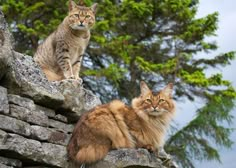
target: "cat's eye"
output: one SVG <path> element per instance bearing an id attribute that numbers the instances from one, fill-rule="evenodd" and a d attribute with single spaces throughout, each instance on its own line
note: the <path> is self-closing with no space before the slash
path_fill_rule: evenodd
<path id="1" fill-rule="evenodd" d="M 79 14 L 74 14 L 75 17 L 79 17 Z"/>
<path id="2" fill-rule="evenodd" d="M 90 18 L 90 15 L 87 15 L 84 17 L 89 18 Z"/>
<path id="3" fill-rule="evenodd" d="M 164 99 L 160 99 L 159 102 L 160 103 L 165 102 L 165 100 Z"/>
<path id="4" fill-rule="evenodd" d="M 146 99 L 147 102 L 152 103 L 152 100 L 150 99 Z"/>

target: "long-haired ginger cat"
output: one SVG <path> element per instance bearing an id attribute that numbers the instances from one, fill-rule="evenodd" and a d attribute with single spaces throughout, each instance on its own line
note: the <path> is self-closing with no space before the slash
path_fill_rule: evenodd
<path id="1" fill-rule="evenodd" d="M 69 157 L 77 163 L 81 164 L 84 163 L 91 163 L 99 160 L 105 157 L 110 150 L 122 148 L 145 148 L 154 152 L 155 152 L 164 145 L 164 139 L 165 133 L 175 112 L 175 105 L 171 95 L 172 93 L 173 85 L 169 84 L 162 90 L 158 93 L 153 93 L 148 87 L 145 82 L 141 82 L 140 86 L 141 90 L 140 96 L 133 99 L 131 108 L 119 100 L 115 100 L 107 104 L 101 105 L 84 114 L 80 119 L 75 127 L 71 138 L 67 148 Z"/>
<path id="2" fill-rule="evenodd" d="M 46 76 L 49 81 L 56 81 L 66 79 L 72 79 L 81 80 L 79 77 L 79 73 L 83 56 L 90 39 L 90 31 L 91 27 L 95 24 L 95 16 L 97 5 L 96 3 L 90 7 L 78 5 L 73 1 L 69 0 L 69 12 L 63 21 L 58 27 L 38 48 L 34 56 L 34 60 L 39 64 Z"/>

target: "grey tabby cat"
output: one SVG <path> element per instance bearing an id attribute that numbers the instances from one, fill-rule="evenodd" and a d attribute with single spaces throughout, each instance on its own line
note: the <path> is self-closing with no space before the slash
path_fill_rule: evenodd
<path id="1" fill-rule="evenodd" d="M 34 60 L 39 64 L 43 71 L 46 75 L 49 81 L 57 81 L 65 79 L 73 79 L 80 80 L 79 73 L 81 65 L 82 58 L 90 39 L 90 29 L 95 23 L 95 16 L 97 5 L 96 3 L 89 7 L 78 5 L 75 2 L 70 0 L 69 3 L 69 12 L 62 22 L 58 27 L 38 48 L 34 56 Z"/>

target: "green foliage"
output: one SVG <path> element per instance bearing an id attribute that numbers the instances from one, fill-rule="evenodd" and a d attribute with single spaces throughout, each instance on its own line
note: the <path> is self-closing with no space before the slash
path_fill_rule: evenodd
<path id="1" fill-rule="evenodd" d="M 229 128 L 226 128 L 219 124 L 223 121 L 230 123 L 232 122 L 233 116 L 229 113 L 235 105 L 234 101 L 236 97 L 235 90 L 234 92 L 232 88 L 221 91 L 217 91 L 213 94 L 207 94 L 208 99 L 205 106 L 200 109 L 198 109 L 196 118 L 194 119 L 187 125 L 182 129 L 178 131 L 170 138 L 168 140 L 166 144 L 166 149 L 178 158 L 178 160 L 184 161 L 184 165 L 188 165 L 188 167 L 194 167 L 189 159 L 182 159 L 182 157 L 189 157 L 186 155 L 183 156 L 183 153 L 191 155 L 194 159 L 201 160 L 210 160 L 215 159 L 220 161 L 220 157 L 218 152 L 212 145 L 212 143 L 229 148 L 232 146 L 233 142 L 228 138 L 233 129 Z M 235 93 L 233 94 L 227 94 L 229 93 Z"/>
<path id="2" fill-rule="evenodd" d="M 38 41 L 46 38 L 50 32 L 53 32 L 61 21 L 62 21 L 64 17 L 67 13 L 67 8 L 65 5 L 67 1 L 66 0 L 62 1 L 58 1 L 56 2 L 52 0 L 45 1 L 31 0 L 32 1 L 26 0 L 2 0 L 2 9 L 10 26 L 12 32 L 16 40 L 16 50 L 22 52 L 32 55 L 36 49 L 38 45 Z"/>
<path id="3" fill-rule="evenodd" d="M 118 81 L 122 79 L 125 73 L 127 73 L 127 70 L 123 68 L 121 68 L 116 64 L 110 64 L 109 67 L 98 70 L 100 71 L 96 70 L 88 70 L 84 72 L 84 74 L 89 76 L 90 75 L 98 77 L 96 78 L 103 77 L 107 77 L 107 78 L 109 77 L 112 82 L 113 80 L 113 84 L 116 86 L 118 86 Z"/>
<path id="4" fill-rule="evenodd" d="M 231 148 L 232 142 L 229 137 L 233 129 L 221 125 L 225 123 L 231 124 L 232 120 L 231 112 L 235 105 L 236 92 L 230 81 L 225 80 L 221 73 L 214 73 L 208 76 L 204 73 L 210 68 L 223 68 L 231 64 L 231 62 L 235 57 L 235 52 L 231 51 L 208 59 L 207 53 L 217 49 L 217 43 L 205 41 L 206 37 L 212 37 L 216 35 L 218 16 L 217 12 L 208 15 L 202 18 L 195 18 L 199 0 L 124 0 L 119 3 L 115 0 L 95 0 L 99 5 L 97 13 L 97 22 L 95 26 L 92 30 L 92 35 L 83 64 L 82 76 L 86 87 L 92 90 L 100 96 L 103 102 L 107 102 L 114 98 L 119 98 L 128 102 L 139 93 L 139 84 L 141 80 L 145 80 L 151 86 L 156 84 L 161 85 L 173 82 L 175 86 L 175 93 L 174 98 L 178 101 L 184 98 L 194 101 L 197 97 L 203 100 L 202 108 L 196 110 L 196 117 L 182 129 L 176 131 L 168 140 L 166 144 L 166 150 L 176 157 L 182 167 L 195 167 L 193 163 L 193 159 L 202 160 L 221 160 L 216 146 Z M 37 47 L 39 42 L 46 38 L 57 26 L 63 19 L 67 13 L 67 0 L 39 0 L 3 0 L 2 7 L 16 40 L 16 50 L 27 53 L 33 54 Z M 205 53 L 204 58 L 197 58 L 198 52 Z M 85 4 L 92 5 L 93 0 L 84 0 Z"/>

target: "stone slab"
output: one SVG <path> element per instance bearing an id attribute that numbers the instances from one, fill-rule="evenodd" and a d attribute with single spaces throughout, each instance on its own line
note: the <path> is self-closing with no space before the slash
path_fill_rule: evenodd
<path id="1" fill-rule="evenodd" d="M 137 167 L 156 168 L 164 168 L 162 165 L 162 161 L 156 157 L 155 156 L 154 154 L 150 154 L 146 149 L 118 149 L 120 150 L 116 150 L 110 151 L 108 155 L 102 160 L 94 164 L 86 166 L 88 168 L 125 168 L 139 166 Z"/>
<path id="2" fill-rule="evenodd" d="M 30 139 L 25 138 L 21 136 L 14 134 L 8 134 L 8 135 L 5 141 L 1 146 L 0 144 L 0 152 L 3 151 L 10 151 L 16 153 L 20 158 L 30 160 L 46 165 L 63 168 L 67 167 L 68 163 L 67 162 L 67 156 L 66 147 L 59 145 L 52 144 L 48 143 L 42 143 L 38 141 Z"/>
<path id="3" fill-rule="evenodd" d="M 59 108 L 60 112 L 67 116 L 73 122 L 77 120 L 84 112 L 89 110 L 95 107 L 96 106 L 101 104 L 101 102 L 99 98 L 94 94 L 90 91 L 84 88 L 79 81 L 73 80 L 61 80 L 63 81 L 58 81 L 54 82 L 55 87 L 62 93 L 65 98 L 65 100 L 62 105 L 60 109 Z"/>
<path id="4" fill-rule="evenodd" d="M 31 130 L 30 124 L 27 123 L 20 120 L 18 120 L 14 118 L 2 115 L 0 115 L 0 129 L 1 129 L 8 132 L 12 132 L 22 135 L 26 136 L 30 136 L 30 128 Z"/>
<path id="5" fill-rule="evenodd" d="M 27 122 L 27 123 L 39 125 L 44 126 L 48 126 L 48 117 L 49 116 L 45 115 L 45 113 L 38 111 L 33 111 L 26 108 L 22 107 L 12 104 L 10 106 L 10 114 L 11 116 L 16 118 Z"/>
<path id="6" fill-rule="evenodd" d="M 5 164 L 0 163 L 0 168 L 13 168 L 15 167 L 5 165 Z"/>
<path id="7" fill-rule="evenodd" d="M 37 139 L 41 141 L 46 141 L 51 143 L 58 144 L 65 146 L 67 146 L 68 143 L 70 138 L 70 135 L 57 131 L 53 129 L 43 127 L 39 126 L 31 126 L 31 136 L 35 139 Z"/>
<path id="8" fill-rule="evenodd" d="M 49 124 L 48 126 L 52 128 L 54 128 L 59 131 L 66 133 L 72 133 L 74 128 L 75 127 L 71 124 L 66 124 L 62 122 L 51 119 L 49 119 Z"/>
<path id="9" fill-rule="evenodd" d="M 35 105 L 35 110 L 38 111 L 42 112 L 49 117 L 54 118 L 55 118 L 55 114 L 56 115 L 54 110 L 41 106 L 37 105 Z"/>
<path id="10" fill-rule="evenodd" d="M 0 113 L 8 114 L 9 112 L 9 107 L 7 93 L 7 89 L 3 87 L 0 86 Z"/>
<path id="11" fill-rule="evenodd" d="M 30 110 L 35 110 L 36 106 L 34 103 L 34 101 L 28 98 L 22 97 L 18 95 L 10 94 L 8 94 L 8 98 L 9 104 L 13 104 L 16 105 L 26 108 Z"/>
<path id="12" fill-rule="evenodd" d="M 31 56 L 24 55 L 20 53 L 13 51 L 11 57 L 15 60 L 11 62 L 9 66 L 9 69 L 5 75 L 4 79 L 2 82 L 4 87 L 8 88 L 10 94 L 14 94 L 19 95 L 23 97 L 27 97 L 32 99 L 33 101 L 46 107 L 57 108 L 61 105 L 64 100 L 64 96 L 48 81 L 43 73 L 37 64 L 36 64 Z"/>
<path id="13" fill-rule="evenodd" d="M 13 46 L 13 38 L 11 34 L 8 29 L 8 24 L 7 24 L 3 14 L 0 8 L 0 81 L 3 78 L 9 69 L 10 62 L 12 61 L 11 52 L 12 54 Z"/>
<path id="14" fill-rule="evenodd" d="M 0 156 L 0 163 L 1 163 L 8 166 L 13 166 L 18 168 L 22 167 L 22 162 L 20 160 L 14 159 L 3 157 Z"/>

